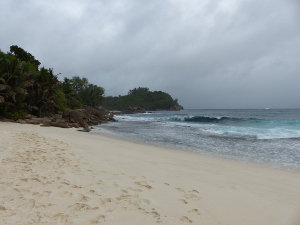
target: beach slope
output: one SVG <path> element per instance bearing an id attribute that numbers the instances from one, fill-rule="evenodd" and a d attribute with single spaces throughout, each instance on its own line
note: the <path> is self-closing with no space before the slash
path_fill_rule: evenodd
<path id="1" fill-rule="evenodd" d="M 0 224 L 105 224 L 122 225 L 145 224 L 160 224 L 251 225 L 267 224 L 278 225 L 300 225 L 300 173 L 236 162 L 202 155 L 194 153 L 156 147 L 107 137 L 94 132 L 89 133 L 79 132 L 74 129 L 67 129 L 0 122 Z"/>

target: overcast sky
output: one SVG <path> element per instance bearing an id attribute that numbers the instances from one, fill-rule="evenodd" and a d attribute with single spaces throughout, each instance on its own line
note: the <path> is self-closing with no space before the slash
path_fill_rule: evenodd
<path id="1" fill-rule="evenodd" d="M 151 91 L 161 90 L 179 99 L 179 103 L 187 108 L 300 108 L 300 0 L 153 0 L 149 1 L 133 0 L 2 0 L 0 4 L 0 49 L 6 53 L 11 45 L 18 45 L 33 55 L 47 68 L 53 68 L 55 74 L 61 73 L 60 78 L 76 76 L 87 77 L 90 82 L 105 88 L 106 96 L 126 95 L 128 90 L 137 87 L 149 87 Z"/>

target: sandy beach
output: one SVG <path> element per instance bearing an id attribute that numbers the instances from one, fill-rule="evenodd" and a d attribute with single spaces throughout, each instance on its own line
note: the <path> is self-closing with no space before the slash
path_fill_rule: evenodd
<path id="1" fill-rule="evenodd" d="M 1 160 L 0 177 L 0 224 L 22 225 L 33 224 L 75 224 L 82 225 L 89 224 L 136 225 L 165 224 L 242 225 L 300 225 L 300 173 L 238 162 L 206 156 L 190 152 L 161 148 L 100 135 L 95 132 L 87 133 L 79 132 L 75 129 L 68 129 L 0 122 L 0 156 Z"/>

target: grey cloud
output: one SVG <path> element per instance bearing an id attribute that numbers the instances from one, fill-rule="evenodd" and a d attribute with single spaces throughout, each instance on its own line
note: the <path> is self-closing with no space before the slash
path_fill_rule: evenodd
<path id="1" fill-rule="evenodd" d="M 148 87 L 152 90 L 162 90 L 177 98 L 185 108 L 224 108 L 299 107 L 299 91 L 296 84 L 300 81 L 298 74 L 300 63 L 299 53 L 300 48 L 299 3 L 294 0 L 238 1 L 234 0 L 218 1 L 202 1 L 196 0 L 185 2 L 179 0 L 159 1 L 131 1 L 127 0 L 99 1 L 94 0 L 84 1 L 21 1 L 14 0 L 0 2 L 0 24 L 2 28 L 0 37 L 1 49 L 6 52 L 10 45 L 17 44 L 33 54 L 47 67 L 53 67 L 55 72 L 70 77 L 76 75 L 87 77 L 90 81 L 106 88 L 106 95 L 126 94 L 129 89 L 140 86 Z"/>

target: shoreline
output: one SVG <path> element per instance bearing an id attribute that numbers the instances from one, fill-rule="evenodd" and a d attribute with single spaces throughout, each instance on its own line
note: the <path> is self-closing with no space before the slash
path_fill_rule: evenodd
<path id="1" fill-rule="evenodd" d="M 138 144 L 150 146 L 157 148 L 166 149 L 172 151 L 177 151 L 194 154 L 198 155 L 198 154 L 204 157 L 209 157 L 224 160 L 226 161 L 239 163 L 252 165 L 264 168 L 271 168 L 271 169 L 287 171 L 298 173 L 300 174 L 300 168 L 296 168 L 277 164 L 257 162 L 253 160 L 253 161 L 227 157 L 207 153 L 178 147 L 177 148 L 173 146 L 166 146 L 158 144 L 155 144 L 151 142 L 147 142 L 128 137 L 120 135 L 116 133 L 111 132 L 107 130 L 100 130 L 96 128 L 95 128 L 91 130 L 90 134 L 101 135 L 108 137 L 108 138 L 117 139 L 121 141 L 130 142 L 136 144 Z"/>
<path id="2" fill-rule="evenodd" d="M 80 132 L 75 129 L 67 129 L 10 123 L 0 123 L 0 131 L 1 137 L 6 137 L 0 140 L 1 161 L 1 174 L 0 221 L 4 224 L 24 224 L 29 223 L 51 224 L 138 224 L 142 223 L 147 224 L 229 224 L 233 225 L 244 224 L 286 224 L 297 225 L 300 220 L 300 174 L 296 172 L 233 161 L 229 159 L 224 159 L 176 149 L 163 148 L 142 143 L 137 143 L 97 134 Z"/>

